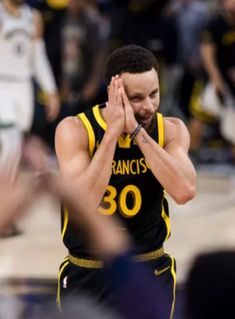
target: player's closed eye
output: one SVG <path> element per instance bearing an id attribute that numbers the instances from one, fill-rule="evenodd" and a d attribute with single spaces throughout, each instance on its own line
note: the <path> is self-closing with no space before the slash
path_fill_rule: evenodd
<path id="1" fill-rule="evenodd" d="M 132 102 L 138 102 L 142 100 L 143 99 L 139 96 L 132 96 L 134 97 L 130 97 L 129 100 Z"/>
<path id="2" fill-rule="evenodd" d="M 158 91 L 155 91 L 150 94 L 150 98 L 154 98 L 158 95 Z"/>

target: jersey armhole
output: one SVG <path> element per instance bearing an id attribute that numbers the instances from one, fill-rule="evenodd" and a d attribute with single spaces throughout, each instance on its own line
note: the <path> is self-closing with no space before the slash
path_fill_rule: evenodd
<path id="1" fill-rule="evenodd" d="M 89 150 L 90 156 L 92 156 L 94 152 L 95 146 L 95 135 L 94 131 L 90 122 L 85 114 L 86 113 L 81 113 L 76 116 L 81 120 L 81 121 L 85 128 L 86 128 L 88 136 Z"/>
<path id="2" fill-rule="evenodd" d="M 163 148 L 165 143 L 164 138 L 164 123 L 163 116 L 162 114 L 157 112 L 156 114 L 157 120 L 158 137 L 158 144 Z"/>

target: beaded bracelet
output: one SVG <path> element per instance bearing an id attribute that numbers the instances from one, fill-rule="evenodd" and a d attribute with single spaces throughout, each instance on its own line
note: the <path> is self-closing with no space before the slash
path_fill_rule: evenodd
<path id="1" fill-rule="evenodd" d="M 134 139 L 142 127 L 142 125 L 140 124 L 138 124 L 134 131 L 131 133 L 130 138 L 132 141 Z"/>

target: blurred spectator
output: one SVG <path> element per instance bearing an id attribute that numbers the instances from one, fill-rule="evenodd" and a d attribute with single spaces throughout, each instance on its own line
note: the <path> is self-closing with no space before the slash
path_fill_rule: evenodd
<path id="1" fill-rule="evenodd" d="M 191 117 L 190 110 L 189 111 L 190 100 L 196 81 L 200 81 L 203 75 L 203 71 L 202 66 L 200 52 L 200 38 L 201 32 L 207 21 L 209 16 L 209 12 L 207 4 L 201 0 L 179 0 L 176 4 L 176 13 L 178 37 L 178 41 L 177 60 L 182 69 L 182 73 L 179 90 L 179 99 L 178 101 L 180 109 L 186 121 Z"/>
<path id="2" fill-rule="evenodd" d="M 155 54 L 155 55 L 160 53 L 163 47 L 161 40 L 161 17 L 163 8 L 168 4 L 169 0 L 130 0 L 126 1 L 118 0 L 113 3 L 110 10 L 111 22 L 111 49 L 115 49 L 123 45 L 130 44 L 136 44 L 147 48 Z"/>
<path id="3" fill-rule="evenodd" d="M 211 319 L 232 318 L 234 311 L 234 305 L 235 269 L 235 251 L 218 251 L 216 252 L 210 252 L 198 255 L 191 267 L 186 284 L 186 318 L 195 319 Z"/>
<path id="4" fill-rule="evenodd" d="M 162 52 L 161 57 L 162 61 L 161 66 L 161 101 L 160 108 L 164 115 L 182 117 L 179 111 L 178 107 L 178 103 L 176 103 L 179 81 L 181 73 L 177 57 L 178 36 L 177 27 L 177 17 L 175 7 L 171 2 L 163 8 L 161 17 L 160 18 L 160 27 L 161 29 L 160 34 L 162 46 Z"/>
<path id="5" fill-rule="evenodd" d="M 42 1 L 34 0 L 26 0 L 30 5 L 40 11 L 43 19 L 44 25 L 44 39 L 45 41 L 47 54 L 58 86 L 59 86 L 61 77 L 61 58 L 62 60 L 61 53 L 61 42 L 62 22 L 64 15 L 68 2 L 68 0 L 40 0 Z"/>
<path id="6" fill-rule="evenodd" d="M 208 74 L 214 90 L 214 94 L 218 101 L 221 105 L 219 114 L 216 114 L 221 123 L 221 133 L 235 146 L 235 137 L 233 123 L 229 123 L 228 119 L 230 118 L 230 120 L 235 117 L 234 113 L 235 103 L 235 58 L 234 60 L 235 52 L 235 0 L 222 0 L 221 3 L 222 7 L 222 11 L 212 18 L 204 29 L 202 35 L 202 40 L 201 51 L 203 63 Z M 192 139 L 192 146 L 195 150 L 199 148 L 202 142 L 203 130 L 206 123 L 199 117 L 195 117 L 192 121 L 191 125 Z M 233 145 L 232 148 L 233 158 L 235 158 L 235 148 Z M 204 112 L 208 116 L 208 114 Z"/>
<path id="7" fill-rule="evenodd" d="M 128 0 L 127 3 L 127 7 L 125 19 L 126 23 L 123 27 L 124 28 L 123 33 L 124 44 L 135 44 L 143 46 L 151 51 L 156 54 L 163 49 L 162 47 L 159 24 L 163 6 L 165 6 L 168 1 L 144 0 Z"/>
<path id="8" fill-rule="evenodd" d="M 32 9 L 22 1 L 12 0 L 3 0 L 0 4 L 0 44 L 1 48 L 0 53 L 0 94 L 2 105 L 0 113 L 1 123 L 1 135 L 0 139 L 1 143 L 0 166 L 11 181 L 14 182 L 16 176 L 21 155 L 21 147 L 23 134 L 31 129 L 33 114 L 33 91 L 31 77 L 33 76 L 46 94 L 46 114 L 48 121 L 52 121 L 57 117 L 59 110 L 59 100 L 56 86 L 50 66 L 46 55 L 43 38 L 43 25 L 41 17 L 39 13 Z M 12 226 L 0 235 L 5 236 L 16 234 L 15 227 Z"/>
<path id="9" fill-rule="evenodd" d="M 27 0 L 27 2 L 31 7 L 35 8 L 40 11 L 43 20 L 44 26 L 44 32 L 43 36 L 45 42 L 47 55 L 50 62 L 55 79 L 58 87 L 60 87 L 61 79 L 61 74 L 62 56 L 61 51 L 62 47 L 61 43 L 62 23 L 68 2 L 68 0 Z M 49 123 L 46 119 L 45 112 L 45 98 L 42 92 L 38 86 L 35 86 L 35 97 L 36 101 L 35 106 L 35 114 L 33 123 L 32 128 L 32 132 L 36 134 L 42 138 L 50 146 L 53 151 L 54 147 L 54 134 L 57 123 L 61 117 L 63 112 L 63 104 L 58 119 L 55 121 Z"/>
<path id="10" fill-rule="evenodd" d="M 0 212 L 1 210 L 0 219 L 0 233 L 5 230 L 6 226 L 11 225 L 14 221 L 16 219 L 27 212 L 27 210 L 37 197 L 40 196 L 43 190 L 40 185 L 40 180 L 37 178 L 39 173 L 43 174 L 53 169 L 50 159 L 50 154 L 49 150 L 43 142 L 37 137 L 32 135 L 27 137 L 23 144 L 20 160 L 24 163 L 23 168 L 19 166 L 14 183 L 9 179 L 8 173 L 0 166 Z M 29 173 L 22 178 L 23 172 Z"/>
<path id="11" fill-rule="evenodd" d="M 93 1 L 79 0 L 70 0 L 68 6 L 63 24 L 62 45 L 62 96 L 68 107 L 74 107 L 74 114 L 89 107 L 94 101 L 99 92 L 101 85 L 101 71 L 103 62 L 107 47 L 107 42 L 109 34 L 108 26 L 101 17 L 94 2 Z"/>

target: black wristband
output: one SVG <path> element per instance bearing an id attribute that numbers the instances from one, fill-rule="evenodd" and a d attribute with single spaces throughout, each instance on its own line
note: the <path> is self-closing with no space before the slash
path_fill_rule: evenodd
<path id="1" fill-rule="evenodd" d="M 142 127 L 142 125 L 140 124 L 138 124 L 134 131 L 130 134 L 131 141 L 132 140 L 133 140 L 136 136 Z"/>

